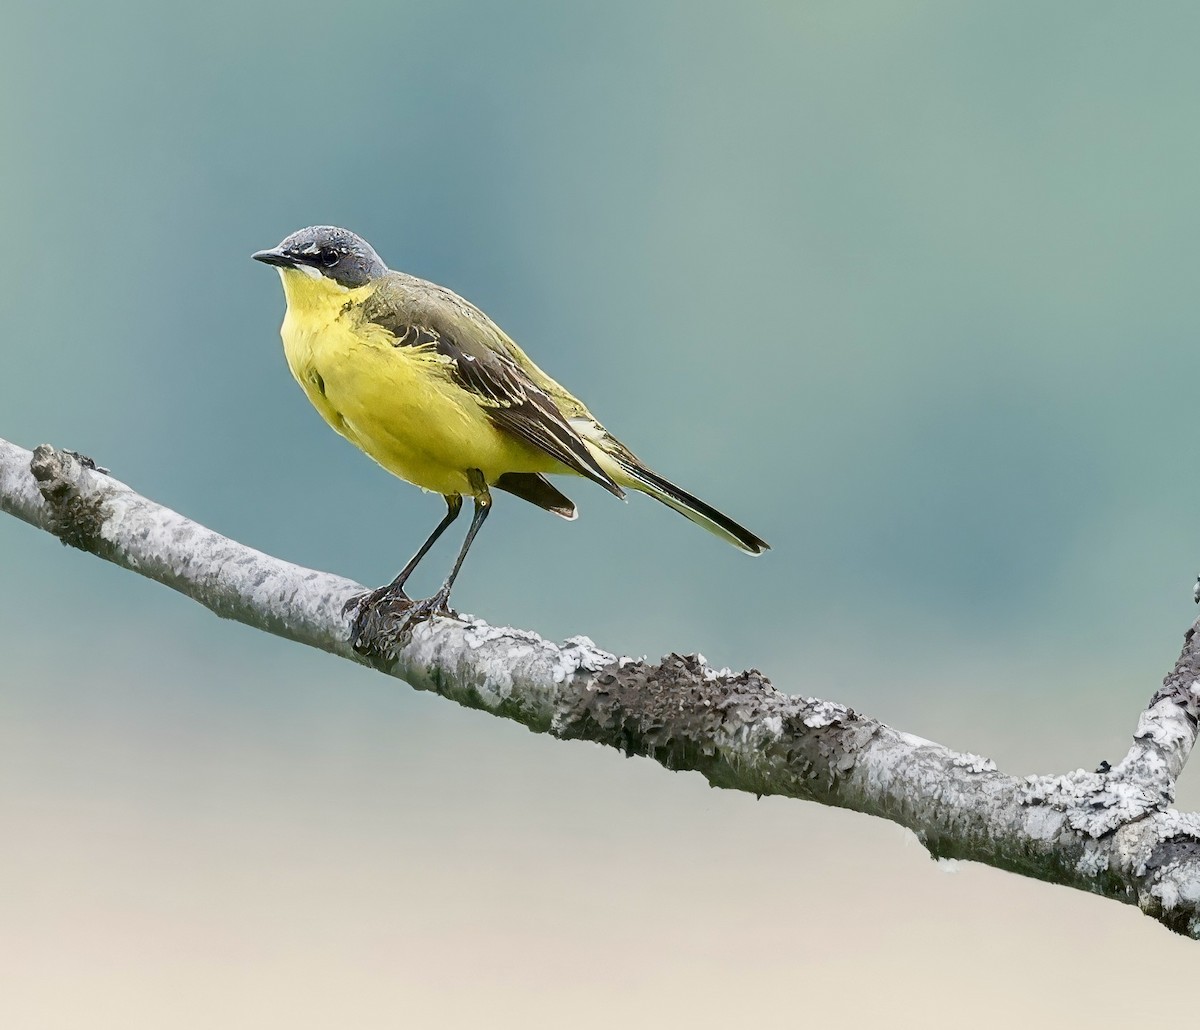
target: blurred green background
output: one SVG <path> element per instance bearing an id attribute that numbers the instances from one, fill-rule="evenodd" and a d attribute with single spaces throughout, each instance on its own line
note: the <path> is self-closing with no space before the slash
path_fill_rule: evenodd
<path id="1" fill-rule="evenodd" d="M 247 256 L 306 223 L 338 222 L 365 235 L 391 265 L 446 284 L 476 301 L 651 464 L 762 533 L 776 549 L 752 562 L 642 497 L 624 507 L 588 484 L 573 484 L 582 518 L 569 526 L 514 501 L 498 505 L 454 595 L 459 608 L 558 638 L 581 632 L 624 654 L 701 650 L 717 665 L 762 667 L 784 690 L 830 696 L 1021 773 L 1087 766 L 1122 755 L 1139 710 L 1177 654 L 1200 561 L 1195 475 L 1198 8 L 1184 3 L 260 3 L 37 5 L 17 0 L 0 35 L 0 437 L 82 449 L 140 491 L 258 549 L 374 584 L 389 579 L 441 513 L 441 502 L 391 479 L 325 427 L 288 376 L 277 335 L 283 300 L 276 276 Z M 1136 999 L 1063 993 L 1037 967 L 1085 976 L 1101 949 L 1135 977 L 1200 953 L 1125 907 L 971 866 L 950 879 L 897 827 L 805 804 L 732 795 L 586 745 L 561 745 L 209 615 L 188 601 L 0 519 L 0 1022 L 11 1027 L 511 1026 L 708 1025 L 846 1014 L 926 1027 L 967 1010 L 980 1027 L 1116 1016 Z M 421 585 L 434 586 L 458 538 L 435 551 Z M 1200 804 L 1191 770 L 1179 800 Z"/>

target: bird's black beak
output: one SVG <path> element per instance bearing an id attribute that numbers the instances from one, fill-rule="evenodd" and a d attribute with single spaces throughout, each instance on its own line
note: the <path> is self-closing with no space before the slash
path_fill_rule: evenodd
<path id="1" fill-rule="evenodd" d="M 254 260 L 279 267 L 295 267 L 296 261 L 277 248 L 258 251 L 251 256 Z"/>

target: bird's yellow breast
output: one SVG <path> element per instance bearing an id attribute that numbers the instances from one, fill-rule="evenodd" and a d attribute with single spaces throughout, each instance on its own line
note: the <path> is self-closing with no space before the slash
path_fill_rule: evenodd
<path id="1" fill-rule="evenodd" d="M 443 494 L 472 494 L 466 470 L 480 469 L 489 484 L 505 472 L 561 471 L 561 466 L 551 457 L 494 427 L 484 410 L 454 381 L 446 361 L 431 347 L 395 347 L 389 333 L 361 318 L 361 304 L 373 289 L 371 285 L 351 291 L 323 277 L 317 280 L 296 269 L 280 269 L 288 306 L 281 331 L 288 368 L 316 409 L 333 428 L 393 474 L 423 488 Z"/>

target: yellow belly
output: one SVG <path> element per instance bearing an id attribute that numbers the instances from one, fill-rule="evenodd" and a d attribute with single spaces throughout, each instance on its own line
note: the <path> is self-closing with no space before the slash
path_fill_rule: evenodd
<path id="1" fill-rule="evenodd" d="M 392 346 L 384 335 L 365 335 L 360 328 L 337 316 L 323 324 L 288 313 L 281 332 L 289 368 L 315 408 L 331 426 L 394 475 L 423 488 L 443 494 L 473 494 L 466 470 L 479 468 L 489 485 L 505 472 L 568 472 L 557 460 L 496 428 L 468 394 L 452 382 L 447 366 L 430 350 Z"/>

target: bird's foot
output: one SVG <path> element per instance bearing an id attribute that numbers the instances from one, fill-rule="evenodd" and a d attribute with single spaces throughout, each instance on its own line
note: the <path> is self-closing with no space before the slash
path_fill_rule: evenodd
<path id="1" fill-rule="evenodd" d="M 449 594 L 443 588 L 429 598 L 412 601 L 406 617 L 406 626 L 410 629 L 422 621 L 427 621 L 435 617 L 441 617 L 457 619 L 459 614 L 448 605 Z"/>
<path id="2" fill-rule="evenodd" d="M 344 603 L 342 611 L 344 615 L 356 614 L 370 607 L 374 607 L 386 600 L 393 600 L 402 605 L 410 604 L 411 600 L 401 586 L 390 584 L 363 593 L 354 595 Z"/>
<path id="3" fill-rule="evenodd" d="M 412 603 L 402 588 L 388 585 L 352 597 L 343 605 L 343 614 L 350 616 L 350 641 L 354 651 L 365 655 L 374 651 L 373 641 L 380 637 L 384 629 L 402 617 Z"/>
<path id="4" fill-rule="evenodd" d="M 343 613 L 350 616 L 350 642 L 356 652 L 369 658 L 385 660 L 392 657 L 418 624 L 436 617 L 457 618 L 457 613 L 448 606 L 448 594 L 444 589 L 425 599 L 410 599 L 401 588 L 389 585 L 351 598 L 343 607 Z"/>

